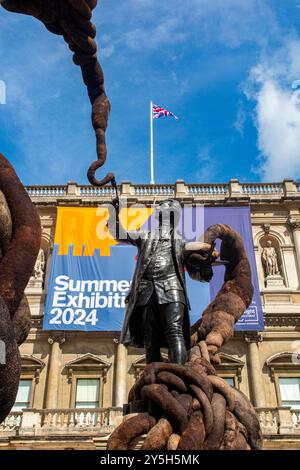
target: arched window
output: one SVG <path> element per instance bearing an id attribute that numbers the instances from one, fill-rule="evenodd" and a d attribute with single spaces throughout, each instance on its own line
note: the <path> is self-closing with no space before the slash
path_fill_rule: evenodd
<path id="1" fill-rule="evenodd" d="M 290 352 L 281 352 L 272 356 L 265 362 L 270 372 L 271 379 L 274 383 L 278 405 L 279 407 L 284 406 L 290 407 L 294 409 L 300 410 L 300 364 L 296 356 L 297 355 Z"/>

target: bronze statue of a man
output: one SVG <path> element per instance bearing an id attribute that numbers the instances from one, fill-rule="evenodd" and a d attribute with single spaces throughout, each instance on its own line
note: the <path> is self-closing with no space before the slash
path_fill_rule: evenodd
<path id="1" fill-rule="evenodd" d="M 126 300 L 127 305 L 121 337 L 121 342 L 127 346 L 145 347 L 146 359 L 147 363 L 162 361 L 160 347 L 167 347 L 169 362 L 181 364 L 185 364 L 187 357 L 187 352 L 190 348 L 190 340 L 189 303 L 185 279 L 185 268 L 199 280 L 208 282 L 212 276 L 211 264 L 219 254 L 209 244 L 201 243 L 186 243 L 178 236 L 178 232 L 175 230 L 179 220 L 181 207 L 177 201 L 171 200 L 161 201 L 157 209 L 157 218 L 159 222 L 157 229 L 149 231 L 126 232 L 126 239 L 119 240 L 134 245 L 138 248 L 137 262 L 130 290 Z M 197 255 L 198 259 L 197 263 L 190 264 L 189 259 L 193 253 Z"/>

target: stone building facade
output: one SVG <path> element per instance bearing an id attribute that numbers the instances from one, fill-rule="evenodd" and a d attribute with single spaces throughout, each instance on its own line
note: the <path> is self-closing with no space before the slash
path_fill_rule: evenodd
<path id="1" fill-rule="evenodd" d="M 55 230 L 57 206 L 94 206 L 111 200 L 115 196 L 111 187 L 95 188 L 70 182 L 66 186 L 28 187 L 28 192 L 40 214 L 42 226 L 42 245 L 35 269 L 26 291 L 32 313 L 32 328 L 26 342 L 21 346 L 22 372 L 19 394 L 14 409 L 0 428 L 0 449 L 103 449 L 109 434 L 122 418 L 122 406 L 132 385 L 145 366 L 143 351 L 131 348 L 127 351 L 119 342 L 119 332 L 51 332 L 41 330 Z M 222 349 L 222 363 L 218 368 L 218 373 L 250 397 L 257 410 L 264 435 L 264 448 L 269 449 L 300 449 L 300 184 L 291 180 L 269 184 L 248 184 L 233 180 L 226 184 L 186 184 L 180 180 L 173 185 L 134 185 L 124 181 L 120 187 L 120 195 L 130 203 L 140 202 L 149 204 L 162 199 L 173 198 L 186 203 L 212 205 L 250 205 L 253 236 L 265 323 L 265 331 L 248 333 L 237 332 L 232 340 Z"/>

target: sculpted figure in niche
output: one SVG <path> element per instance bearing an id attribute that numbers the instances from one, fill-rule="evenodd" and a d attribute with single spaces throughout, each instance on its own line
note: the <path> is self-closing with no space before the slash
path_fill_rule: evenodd
<path id="1" fill-rule="evenodd" d="M 262 256 L 265 272 L 266 277 L 270 276 L 279 275 L 280 273 L 278 266 L 278 259 L 277 254 L 275 249 L 272 245 L 272 240 L 267 240 L 266 245 L 263 250 L 262 255 Z"/>
<path id="2" fill-rule="evenodd" d="M 42 280 L 44 275 L 45 267 L 45 255 L 43 249 L 40 249 L 34 268 L 33 274 L 32 277 L 37 280 Z"/>

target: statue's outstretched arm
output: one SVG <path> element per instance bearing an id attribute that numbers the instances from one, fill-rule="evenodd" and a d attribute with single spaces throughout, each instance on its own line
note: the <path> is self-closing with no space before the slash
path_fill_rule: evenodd
<path id="1" fill-rule="evenodd" d="M 191 278 L 203 282 L 209 282 L 213 275 L 212 266 L 216 261 L 219 255 L 218 251 L 215 248 L 214 243 L 210 244 L 205 242 L 189 242 L 184 245 L 183 255 L 185 266 Z"/>

